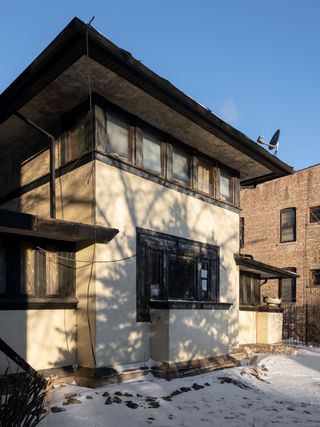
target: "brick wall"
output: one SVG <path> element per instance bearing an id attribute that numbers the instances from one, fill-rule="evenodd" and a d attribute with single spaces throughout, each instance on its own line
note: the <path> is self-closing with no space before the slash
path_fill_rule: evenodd
<path id="1" fill-rule="evenodd" d="M 320 269 L 320 223 L 310 223 L 310 207 L 320 206 L 320 164 L 297 172 L 292 175 L 284 177 L 259 185 L 253 189 L 246 189 L 241 191 L 241 205 L 242 211 L 241 215 L 245 222 L 244 228 L 245 232 L 243 253 L 253 255 L 256 260 L 282 268 L 289 267 L 295 267 L 300 276 L 297 280 L 297 304 L 312 304 L 320 301 L 320 287 L 309 288 L 310 274 L 310 269 Z M 280 211 L 284 208 L 296 208 L 296 242 L 280 243 Z M 261 289 L 261 295 L 278 296 L 278 280 L 267 282 Z"/>

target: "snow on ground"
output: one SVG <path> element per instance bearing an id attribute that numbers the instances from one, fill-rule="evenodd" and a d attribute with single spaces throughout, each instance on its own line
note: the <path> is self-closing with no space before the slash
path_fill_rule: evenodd
<path id="1" fill-rule="evenodd" d="M 40 424 L 40 427 L 59 425 L 69 427 L 121 427 L 150 426 L 161 427 L 182 426 L 189 427 L 216 426 L 252 426 L 259 427 L 275 425 L 280 426 L 291 426 L 295 424 L 299 426 L 320 426 L 320 349 L 296 349 L 291 355 L 271 354 L 255 356 L 243 366 L 169 381 L 155 378 L 151 375 L 125 383 L 93 389 L 79 387 L 75 385 L 57 386 L 51 407 L 65 410 L 55 413 L 49 413 Z M 70 398 L 70 394 L 77 395 Z"/>

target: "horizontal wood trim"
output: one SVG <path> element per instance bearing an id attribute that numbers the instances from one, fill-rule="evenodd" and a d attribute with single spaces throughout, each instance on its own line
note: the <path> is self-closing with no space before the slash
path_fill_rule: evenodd
<path id="1" fill-rule="evenodd" d="M 209 195 L 199 192 L 197 190 L 180 185 L 176 181 L 172 182 L 159 175 L 148 172 L 135 166 L 125 162 L 121 161 L 116 157 L 109 154 L 108 155 L 97 151 L 95 158 L 100 161 L 106 164 L 114 166 L 120 169 L 125 171 L 136 175 L 173 190 L 187 195 L 203 201 L 240 214 L 240 208 L 235 206 L 213 198 Z"/>
<path id="2" fill-rule="evenodd" d="M 133 165 L 119 159 L 119 157 L 105 154 L 100 152 L 88 152 L 78 159 L 72 161 L 57 169 L 56 176 L 60 177 L 94 160 L 98 160 L 104 163 L 141 177 L 176 191 L 187 195 L 216 206 L 232 211 L 236 213 L 240 213 L 240 208 L 222 201 L 216 199 L 209 195 L 207 195 L 194 189 L 185 187 L 175 182 L 169 181 L 159 175 L 148 172 Z M 38 179 L 31 182 L 19 188 L 8 193 L 0 198 L 0 205 L 1 205 L 17 198 L 49 182 L 50 180 L 50 174 L 47 174 Z"/>
<path id="3" fill-rule="evenodd" d="M 60 298 L 53 299 L 31 298 L 0 298 L 0 310 L 19 310 L 44 309 L 77 309 L 78 300 L 75 298 L 62 299 Z"/>
<path id="4" fill-rule="evenodd" d="M 19 197 L 45 184 L 50 182 L 50 173 L 48 173 L 39 178 L 32 181 L 20 187 L 15 189 L 0 197 L 0 205 L 6 203 Z M 92 161 L 92 152 L 87 152 L 81 157 L 75 160 L 72 160 L 56 170 L 56 178 L 60 177 L 78 168 Z"/>
<path id="5" fill-rule="evenodd" d="M 194 309 L 201 310 L 229 310 L 233 303 L 227 303 L 208 301 L 172 301 L 174 300 L 166 301 L 154 300 L 148 302 L 149 308 L 156 309 L 185 309 L 190 310 Z"/>
<path id="6" fill-rule="evenodd" d="M 283 308 L 276 307 L 260 306 L 252 306 L 240 305 L 239 309 L 241 310 L 239 311 L 247 311 L 264 312 L 277 313 L 281 313 L 283 312 Z"/>

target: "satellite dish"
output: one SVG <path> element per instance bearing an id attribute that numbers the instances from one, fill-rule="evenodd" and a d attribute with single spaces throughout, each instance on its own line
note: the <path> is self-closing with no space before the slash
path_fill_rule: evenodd
<path id="1" fill-rule="evenodd" d="M 279 147 L 279 141 L 280 133 L 280 129 L 278 129 L 274 134 L 271 139 L 269 143 L 266 143 L 263 136 L 259 136 L 257 140 L 258 143 L 268 146 L 269 150 L 275 150 L 275 155 L 277 154 Z"/>

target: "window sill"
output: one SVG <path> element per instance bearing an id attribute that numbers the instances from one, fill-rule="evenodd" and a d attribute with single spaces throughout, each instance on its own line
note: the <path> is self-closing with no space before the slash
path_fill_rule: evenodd
<path id="1" fill-rule="evenodd" d="M 240 311 L 247 311 L 262 312 L 281 313 L 283 312 L 283 308 L 277 307 L 260 306 L 246 305 L 240 305 L 239 308 Z"/>
<path id="2" fill-rule="evenodd" d="M 27 298 L 7 297 L 0 297 L 0 310 L 23 310 L 38 309 L 73 309 L 77 307 L 78 301 L 75 297 L 64 298 L 37 298 L 31 297 Z"/>
<path id="3" fill-rule="evenodd" d="M 233 303 L 225 303 L 209 301 L 197 301 L 175 300 L 152 300 L 148 302 L 149 308 L 158 309 L 185 309 L 208 310 L 229 310 Z"/>
<path id="4" fill-rule="evenodd" d="M 292 245 L 296 245 L 297 243 L 296 239 L 295 241 L 281 242 L 277 243 L 276 246 Z"/>

